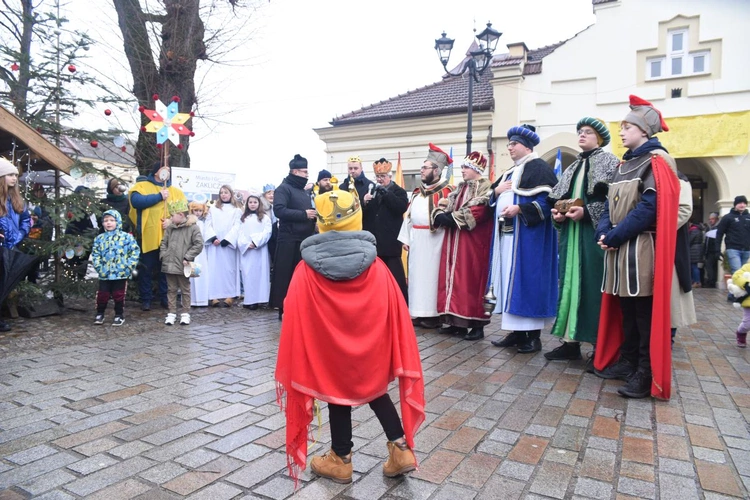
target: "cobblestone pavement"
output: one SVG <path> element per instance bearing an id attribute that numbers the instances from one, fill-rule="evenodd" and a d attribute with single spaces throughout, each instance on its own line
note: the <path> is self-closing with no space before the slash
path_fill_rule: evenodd
<path id="1" fill-rule="evenodd" d="M 674 387 L 672 401 L 626 400 L 615 393 L 620 382 L 604 381 L 582 371 L 584 362 L 547 362 L 541 354 L 521 355 L 489 345 L 500 334 L 496 320 L 484 341 L 469 342 L 417 329 L 426 382 L 427 419 L 416 440 L 420 469 L 406 478 L 387 479 L 380 469 L 387 452 L 384 436 L 376 418 L 366 406 L 353 411 L 355 426 L 354 483 L 343 486 L 304 472 L 296 499 L 452 499 L 579 498 L 612 499 L 653 498 L 686 500 L 747 497 L 750 486 L 750 368 L 747 351 L 736 348 L 732 337 L 742 313 L 727 304 L 722 291 L 696 290 L 699 323 L 690 330 L 680 331 L 674 350 Z M 293 483 L 284 470 L 284 418 L 276 405 L 273 375 L 279 326 L 275 312 L 232 309 L 193 310 L 193 325 L 164 327 L 162 311 L 142 312 L 128 303 L 126 325 L 94 327 L 92 312 L 70 311 L 64 316 L 14 322 L 14 331 L 0 338 L 0 499 L 173 499 L 287 498 L 293 494 Z M 326 449 L 329 437 L 324 424 L 313 450 Z M 557 346 L 557 341 L 544 334 L 545 351 Z"/>

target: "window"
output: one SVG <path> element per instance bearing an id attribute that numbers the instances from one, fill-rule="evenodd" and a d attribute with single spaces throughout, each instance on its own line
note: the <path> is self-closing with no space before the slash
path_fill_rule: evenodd
<path id="1" fill-rule="evenodd" d="M 667 32 L 667 40 L 666 55 L 646 59 L 646 80 L 706 74 L 710 72 L 709 66 L 710 51 L 703 50 L 691 53 L 689 49 L 688 29 L 682 28 Z"/>

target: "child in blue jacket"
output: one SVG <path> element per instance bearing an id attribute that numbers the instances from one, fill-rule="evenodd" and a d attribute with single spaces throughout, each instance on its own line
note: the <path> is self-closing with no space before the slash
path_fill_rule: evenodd
<path id="1" fill-rule="evenodd" d="M 136 241 L 131 234 L 122 231 L 122 221 L 120 213 L 116 210 L 106 210 L 103 215 L 102 222 L 105 232 L 97 236 L 93 244 L 91 255 L 92 264 L 99 276 L 99 288 L 96 298 L 97 311 L 94 323 L 100 326 L 104 321 L 104 313 L 111 296 L 114 302 L 115 314 L 112 326 L 121 326 L 124 322 L 124 303 L 127 281 L 138 262 L 140 254 L 140 249 Z"/>

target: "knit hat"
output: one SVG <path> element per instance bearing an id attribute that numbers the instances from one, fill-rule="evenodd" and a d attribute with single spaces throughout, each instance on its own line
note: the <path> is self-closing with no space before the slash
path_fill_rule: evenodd
<path id="1" fill-rule="evenodd" d="M 427 157 L 425 161 L 429 161 L 436 165 L 441 171 L 445 167 L 450 164 L 453 163 L 453 159 L 449 157 L 446 153 L 432 143 L 429 143 L 429 148 Z"/>
<path id="2" fill-rule="evenodd" d="M 737 204 L 743 203 L 748 204 L 746 196 L 742 195 L 738 195 L 740 196 L 736 196 L 734 200 L 734 206 L 739 205 Z"/>
<path id="3" fill-rule="evenodd" d="M 11 174 L 19 174 L 18 169 L 9 161 L 4 158 L 0 158 L 0 177 Z"/>
<path id="4" fill-rule="evenodd" d="M 631 110 L 622 121 L 631 123 L 637 126 L 646 133 L 649 138 L 658 133 L 669 131 L 669 128 L 665 122 L 660 111 L 655 108 L 651 103 L 634 95 L 630 95 L 630 106 Z"/>
<path id="5" fill-rule="evenodd" d="M 387 174 L 391 171 L 392 167 L 392 163 L 387 161 L 385 158 L 382 158 L 373 163 L 373 169 L 375 174 L 378 175 Z"/>
<path id="6" fill-rule="evenodd" d="M 598 146 L 603 147 L 610 143 L 611 137 L 608 129 L 601 120 L 590 117 L 585 117 L 580 119 L 576 126 L 576 130 L 579 131 L 584 126 L 589 126 L 595 131 L 598 137 Z"/>
<path id="7" fill-rule="evenodd" d="M 467 167 L 471 169 L 480 174 L 484 173 L 487 163 L 487 159 L 482 153 L 477 151 L 473 151 L 463 160 L 462 166 Z"/>
<path id="8" fill-rule="evenodd" d="M 324 179 L 329 179 L 333 176 L 332 175 L 328 170 L 324 169 L 323 169 L 318 173 L 317 182 L 319 182 Z"/>
<path id="9" fill-rule="evenodd" d="M 540 143 L 540 137 L 535 131 L 535 126 L 524 124 L 519 126 L 515 126 L 508 130 L 507 135 L 510 142 L 515 142 L 523 144 L 526 147 L 531 150 Z"/>
<path id="10" fill-rule="evenodd" d="M 315 197 L 314 201 L 317 214 L 317 223 L 320 234 L 331 230 L 342 231 L 355 231 L 362 230 L 362 215 L 359 198 L 356 195 L 356 190 L 353 194 L 347 191 L 341 190 L 336 186 L 333 190 Z"/>
<path id="11" fill-rule="evenodd" d="M 293 159 L 289 163 L 289 170 L 300 169 L 308 169 L 308 164 L 307 159 L 298 154 L 295 154 Z"/>

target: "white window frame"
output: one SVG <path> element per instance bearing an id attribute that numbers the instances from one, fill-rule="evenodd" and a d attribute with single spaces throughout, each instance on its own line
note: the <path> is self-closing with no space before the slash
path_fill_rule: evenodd
<path id="1" fill-rule="evenodd" d="M 710 74 L 710 50 L 698 50 L 690 53 L 688 42 L 689 42 L 689 30 L 686 28 L 679 28 L 667 31 L 667 49 L 665 55 L 648 58 L 646 60 L 646 80 L 650 81 Z M 704 56 L 704 70 L 699 72 L 693 71 L 694 65 L 694 58 Z M 673 36 L 677 34 L 682 34 L 682 46 L 681 50 L 673 50 Z M 673 73 L 673 61 L 678 58 L 681 59 L 681 73 Z M 652 63 L 660 62 L 661 71 L 659 76 L 652 75 Z"/>

